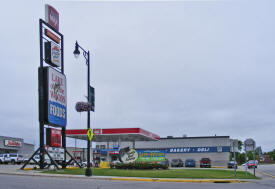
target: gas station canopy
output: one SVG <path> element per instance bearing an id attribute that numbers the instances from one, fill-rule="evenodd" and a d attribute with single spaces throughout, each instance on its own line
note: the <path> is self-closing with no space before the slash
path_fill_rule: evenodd
<path id="1" fill-rule="evenodd" d="M 160 137 L 159 136 L 155 134 L 140 128 L 115 128 L 101 129 L 95 128 L 97 129 L 92 129 L 94 134 L 93 137 L 92 141 L 97 142 L 106 142 L 111 141 L 115 142 L 120 141 L 156 141 L 160 139 Z M 72 138 L 80 139 L 84 140 L 88 140 L 87 131 L 87 129 L 67 129 L 66 132 L 66 136 Z"/>

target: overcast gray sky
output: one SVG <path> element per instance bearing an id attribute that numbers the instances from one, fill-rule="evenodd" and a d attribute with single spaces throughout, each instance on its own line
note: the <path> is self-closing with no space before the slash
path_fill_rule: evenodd
<path id="1" fill-rule="evenodd" d="M 24 138 L 26 142 L 38 144 L 38 82 L 37 71 L 39 64 L 39 18 L 44 18 L 44 4 L 48 3 L 56 8 L 60 14 L 60 32 L 64 34 L 65 54 L 65 73 L 67 77 L 68 117 L 67 129 L 79 129 L 86 128 L 86 113 L 77 113 L 74 108 L 76 101 L 85 101 L 87 69 L 84 58 L 75 59 L 73 54 L 75 39 L 83 47 L 91 52 L 91 82 L 96 91 L 95 112 L 91 114 L 91 128 L 140 127 L 164 137 L 168 135 L 179 136 L 201 136 L 228 135 L 232 138 L 242 140 L 252 137 L 265 152 L 274 149 L 275 113 L 275 21 L 275 1 L 230 0 L 210 1 L 131 1 L 63 1 L 11 0 L 1 2 L 1 66 L 0 95 L 1 103 L 0 110 L 1 128 L 0 135 Z"/>

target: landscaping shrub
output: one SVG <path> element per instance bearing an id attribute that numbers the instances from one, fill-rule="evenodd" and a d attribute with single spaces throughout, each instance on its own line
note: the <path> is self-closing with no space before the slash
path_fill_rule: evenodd
<path id="1" fill-rule="evenodd" d="M 120 169 L 167 169 L 168 167 L 168 165 L 163 164 L 155 162 L 135 162 L 133 163 L 129 163 L 125 164 L 123 163 L 119 163 L 115 165 L 115 168 Z"/>

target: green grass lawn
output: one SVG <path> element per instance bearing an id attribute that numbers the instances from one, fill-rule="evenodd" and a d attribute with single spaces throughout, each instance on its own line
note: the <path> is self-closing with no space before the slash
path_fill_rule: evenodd
<path id="1" fill-rule="evenodd" d="M 113 169 L 109 169 L 93 168 L 92 170 L 92 174 L 96 176 L 110 176 L 133 177 L 137 177 L 160 178 L 182 178 L 211 179 L 256 179 L 259 177 L 254 177 L 252 174 L 248 173 L 248 176 L 245 176 L 245 172 L 243 171 L 237 171 L 237 174 L 235 178 L 234 173 L 234 171 L 232 170 L 200 169 L 189 169 L 155 170 L 135 170 Z M 80 175 L 84 175 L 85 173 L 85 169 L 66 169 L 64 170 L 60 170 L 54 171 L 56 170 L 43 171 L 43 173 L 65 174 Z"/>

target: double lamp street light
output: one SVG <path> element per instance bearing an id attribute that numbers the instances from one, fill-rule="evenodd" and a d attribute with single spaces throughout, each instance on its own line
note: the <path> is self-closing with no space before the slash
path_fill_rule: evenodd
<path id="1" fill-rule="evenodd" d="M 75 56 L 75 58 L 78 58 L 80 54 L 79 48 L 83 51 L 83 55 L 86 60 L 86 65 L 88 66 L 87 70 L 87 92 L 88 94 L 87 99 L 90 106 L 90 87 L 90 55 L 89 51 L 84 50 L 76 41 L 75 45 L 75 49 L 73 53 Z M 90 149 L 91 143 L 89 139 L 88 138 L 87 145 L 87 168 L 85 172 L 86 177 L 87 176 L 91 176 L 92 174 L 90 163 Z M 87 113 L 87 128 L 89 131 L 90 127 L 90 110 L 88 110 Z"/>

